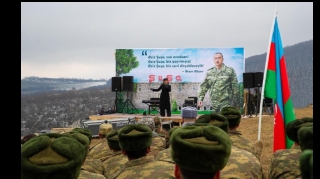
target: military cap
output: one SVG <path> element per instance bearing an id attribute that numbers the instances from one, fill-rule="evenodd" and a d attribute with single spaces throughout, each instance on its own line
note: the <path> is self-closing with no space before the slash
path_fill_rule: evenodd
<path id="1" fill-rule="evenodd" d="M 173 160 L 180 168 L 191 171 L 195 172 L 208 173 L 214 173 L 219 171 L 224 168 L 227 163 L 230 156 L 231 150 L 231 142 L 227 133 L 221 129 L 219 127 L 207 124 L 206 126 L 195 126 L 193 125 L 181 127 L 172 132 L 170 139 L 171 147 L 172 147 L 171 154 Z"/>
<path id="2" fill-rule="evenodd" d="M 119 144 L 118 131 L 119 130 L 112 130 L 112 131 L 108 133 L 106 139 L 107 137 L 107 141 L 110 148 L 117 150 L 121 149 Z"/>
<path id="3" fill-rule="evenodd" d="M 294 141 L 295 142 L 299 143 L 298 136 L 298 131 L 300 127 L 309 123 L 313 123 L 313 118 L 306 117 L 304 118 L 298 119 L 291 121 L 287 124 L 285 128 L 286 132 L 286 134 L 290 140 Z"/>
<path id="4" fill-rule="evenodd" d="M 303 179 L 312 179 L 313 177 L 313 150 L 309 149 L 305 149 L 300 156 L 299 163 L 300 163 L 300 167 L 302 178 Z"/>
<path id="5" fill-rule="evenodd" d="M 188 118 L 193 119 L 197 117 L 197 108 L 189 106 L 185 107 L 184 106 L 181 110 L 181 117 L 184 118 Z"/>
<path id="6" fill-rule="evenodd" d="M 298 138 L 300 147 L 303 152 L 306 149 L 312 149 L 313 151 L 313 123 L 309 123 L 309 124 L 302 126 L 298 131 Z"/>
<path id="7" fill-rule="evenodd" d="M 87 136 L 90 142 L 91 142 L 92 138 L 92 134 L 90 130 L 81 128 L 76 128 L 72 129 L 69 133 L 71 133 L 72 134 L 78 132 L 76 133 L 80 133 L 83 134 Z"/>
<path id="8" fill-rule="evenodd" d="M 226 117 L 229 123 L 229 126 L 233 127 L 238 125 L 239 123 L 240 125 L 241 117 L 241 113 L 239 109 L 235 107 L 225 107 L 221 109 L 220 114 Z"/>
<path id="9" fill-rule="evenodd" d="M 226 117 L 218 113 L 212 112 L 214 113 L 208 114 L 204 114 L 199 117 L 198 118 L 195 122 L 196 125 L 202 123 L 210 124 L 218 127 L 225 131 L 227 134 L 229 130 L 229 123 Z"/>
<path id="10" fill-rule="evenodd" d="M 147 126 L 143 124 L 128 124 L 120 129 L 118 132 L 119 144 L 121 149 L 127 151 L 133 151 L 145 149 L 151 145 L 152 141 L 152 133 L 151 129 Z"/>
<path id="11" fill-rule="evenodd" d="M 140 118 L 138 122 L 136 123 L 141 124 L 143 124 L 147 126 L 152 130 L 150 131 L 154 131 L 155 129 L 155 122 L 153 118 L 151 117 L 146 116 L 141 118 Z"/>
<path id="12" fill-rule="evenodd" d="M 77 139 L 69 134 L 48 133 L 46 134 L 40 135 L 32 138 L 21 147 L 21 179 L 35 179 L 33 178 L 42 179 L 77 179 L 80 173 L 81 166 L 85 159 L 87 149 L 79 140 L 85 141 L 85 140 L 89 141 L 87 136 L 79 133 L 75 135 Z"/>
<path id="13" fill-rule="evenodd" d="M 171 128 L 168 133 L 169 137 L 170 137 L 175 130 L 181 127 L 173 127 L 175 128 Z"/>
<path id="14" fill-rule="evenodd" d="M 107 135 L 112 129 L 112 125 L 108 123 L 102 123 L 99 127 L 99 134 L 103 135 Z"/>

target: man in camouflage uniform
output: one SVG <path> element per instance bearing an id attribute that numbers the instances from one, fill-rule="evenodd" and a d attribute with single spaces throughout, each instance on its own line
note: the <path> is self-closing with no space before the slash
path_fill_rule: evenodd
<path id="1" fill-rule="evenodd" d="M 128 162 L 125 163 L 125 168 L 121 171 L 119 175 L 116 176 L 116 179 L 123 179 L 142 178 L 146 179 L 163 178 L 169 179 L 174 177 L 173 173 L 174 169 L 174 164 L 162 161 L 156 161 L 153 155 L 147 155 L 148 152 L 150 152 L 150 148 L 152 141 L 152 132 L 149 127 L 143 124 L 130 124 L 121 128 L 118 133 L 119 145 L 122 150 L 123 154 L 128 157 Z"/>
<path id="2" fill-rule="evenodd" d="M 260 160 L 260 157 L 262 152 L 263 144 L 261 141 L 256 141 L 258 142 L 254 143 L 249 139 L 243 136 L 240 131 L 237 130 L 240 124 L 241 120 L 241 114 L 239 109 L 234 107 L 225 107 L 221 109 L 220 114 L 227 118 L 227 119 L 229 123 L 229 132 L 228 132 L 231 142 L 232 140 L 232 145 L 238 147 L 238 148 L 246 150 L 252 153 Z"/>
<path id="3" fill-rule="evenodd" d="M 168 131 L 164 130 L 163 130 L 162 126 L 162 122 L 161 118 L 160 118 L 156 116 L 155 118 L 154 116 L 155 128 L 155 132 L 160 136 L 165 138 L 166 142 L 166 148 L 168 148 L 170 144 L 169 141 L 169 136 Z"/>
<path id="4" fill-rule="evenodd" d="M 210 179 L 217 178 L 221 175 L 221 171 L 226 165 L 230 156 L 231 152 L 231 141 L 230 141 L 227 133 L 218 127 L 213 125 L 205 124 L 201 123 L 198 127 L 195 122 L 195 124 L 190 124 L 190 125 L 178 128 L 172 132 L 170 139 L 172 148 L 171 153 L 172 158 L 175 163 L 174 175 L 177 179 L 181 178 Z"/>
<path id="5" fill-rule="evenodd" d="M 239 86 L 237 76 L 234 69 L 231 67 L 226 66 L 223 62 L 224 61 L 222 53 L 218 52 L 214 54 L 214 59 L 215 67 L 210 68 L 207 72 L 204 80 L 200 86 L 200 91 L 198 95 L 199 101 L 199 106 L 201 107 L 206 93 L 209 89 L 209 93 L 212 104 L 212 110 L 215 112 L 220 112 L 220 109 L 227 106 L 234 106 L 239 108 L 240 103 L 239 98 Z"/>
<path id="6" fill-rule="evenodd" d="M 109 133 L 108 132 L 107 138 L 108 144 L 113 153 L 108 159 L 103 162 L 104 170 L 104 175 L 106 178 L 107 179 L 113 179 L 125 168 L 125 164 L 128 160 L 127 156 L 123 155 L 119 143 L 118 134 L 118 130 L 114 130 Z"/>
<path id="7" fill-rule="evenodd" d="M 138 119 L 140 120 L 136 123 L 143 124 L 149 127 L 152 132 L 152 143 L 150 147 L 151 149 L 148 155 L 153 155 L 155 158 L 158 155 L 159 151 L 164 150 L 166 147 L 166 141 L 165 137 L 163 137 L 159 136 L 159 134 L 155 132 L 155 122 L 153 118 L 145 116 L 140 119 Z"/>
<path id="8" fill-rule="evenodd" d="M 111 156 L 113 152 L 112 151 L 109 147 L 106 139 L 106 135 L 112 130 L 112 125 L 107 123 L 104 123 L 99 126 L 99 134 L 100 142 L 98 143 L 90 149 L 89 148 L 89 152 L 88 156 L 92 158 L 98 159 L 102 162 L 107 159 Z"/>
<path id="9" fill-rule="evenodd" d="M 86 175 L 85 179 L 86 178 L 98 179 L 102 179 L 106 178 L 103 175 L 82 170 L 81 171 L 81 166 L 83 163 L 87 154 L 88 148 L 90 141 L 87 136 L 79 132 L 75 132 L 71 133 L 62 134 L 54 133 L 50 133 L 41 135 L 34 137 L 24 144 L 21 148 L 21 179 L 57 179 L 55 178 L 64 179 L 83 179 L 82 175 Z"/>
<path id="10" fill-rule="evenodd" d="M 169 162 L 174 164 L 175 163 L 172 159 L 171 154 L 171 146 L 167 147 L 169 148 L 163 150 L 159 152 L 156 158 L 156 160 L 162 161 Z M 180 127 L 173 127 L 175 128 L 171 128 L 168 134 L 169 136 L 170 137 L 173 131 L 179 128 Z"/>
<path id="11" fill-rule="evenodd" d="M 302 152 L 307 149 L 313 149 L 313 118 L 303 118 L 301 119 L 297 119 L 288 123 L 286 126 L 286 133 L 289 139 L 295 142 L 295 145 L 300 145 L 300 149 L 295 148 L 283 149 L 275 151 L 271 159 L 269 166 L 268 179 L 276 179 L 297 178 L 301 178 L 301 172 L 299 164 L 299 160 Z M 301 139 L 299 141 L 299 134 Z"/>
<path id="12" fill-rule="evenodd" d="M 236 178 L 243 179 L 261 179 L 265 178 L 263 174 L 262 167 L 261 163 L 255 155 L 243 149 L 237 148 L 239 147 L 232 146 L 231 150 L 231 154 L 227 163 L 220 173 L 220 178 L 227 179 L 231 178 L 234 179 L 238 179 Z M 226 133 L 228 134 L 229 128 L 229 124 L 228 119 L 224 116 L 218 113 L 214 113 L 201 115 L 196 121 L 195 125 L 198 124 L 198 125 L 207 124 L 211 124 L 220 128 Z"/>

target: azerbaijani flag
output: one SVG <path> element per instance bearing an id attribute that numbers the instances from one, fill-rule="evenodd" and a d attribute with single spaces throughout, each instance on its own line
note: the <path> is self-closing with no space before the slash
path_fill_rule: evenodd
<path id="1" fill-rule="evenodd" d="M 264 74 L 266 74 L 265 81 L 264 96 L 270 98 L 274 99 L 274 141 L 273 152 L 280 149 L 286 149 L 291 147 L 293 143 L 287 136 L 285 130 L 285 125 L 291 121 L 295 120 L 295 116 L 294 109 L 291 98 L 289 82 L 288 76 L 287 74 L 285 58 L 279 29 L 278 26 L 277 17 L 275 17 L 273 32 L 271 38 L 269 50 L 269 55 L 268 60 L 266 66 L 266 70 Z"/>

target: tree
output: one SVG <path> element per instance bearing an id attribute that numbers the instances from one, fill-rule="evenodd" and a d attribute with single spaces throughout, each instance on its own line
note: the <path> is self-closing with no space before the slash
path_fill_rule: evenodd
<path id="1" fill-rule="evenodd" d="M 178 110 L 178 106 L 176 100 L 173 100 L 172 105 L 172 111 L 175 112 Z"/>
<path id="2" fill-rule="evenodd" d="M 137 61 L 137 57 L 134 56 L 133 51 L 132 49 L 117 49 L 116 52 L 116 74 L 119 76 L 123 74 L 129 73 L 132 69 L 137 68 L 139 65 L 139 61 Z"/>

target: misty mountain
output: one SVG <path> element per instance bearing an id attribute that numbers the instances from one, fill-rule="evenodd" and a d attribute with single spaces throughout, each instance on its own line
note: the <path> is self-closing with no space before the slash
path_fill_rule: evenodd
<path id="1" fill-rule="evenodd" d="M 308 106 L 308 104 L 313 103 L 313 39 L 308 41 L 302 42 L 294 45 L 285 47 L 283 47 L 286 64 L 289 81 L 290 86 L 291 96 L 294 108 L 300 108 Z M 245 72 L 264 72 L 266 60 L 267 53 L 264 54 L 252 56 L 245 59 Z"/>

